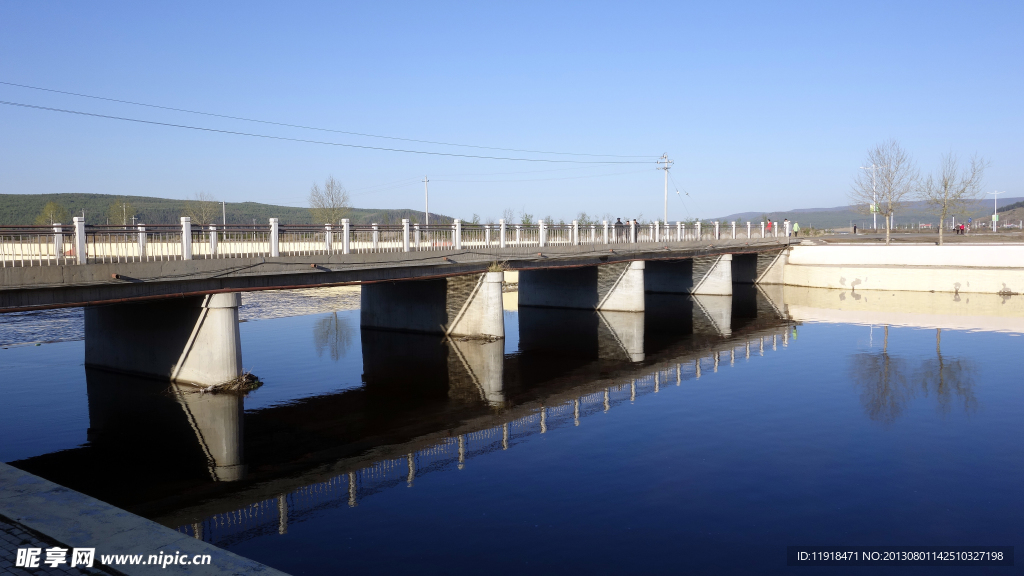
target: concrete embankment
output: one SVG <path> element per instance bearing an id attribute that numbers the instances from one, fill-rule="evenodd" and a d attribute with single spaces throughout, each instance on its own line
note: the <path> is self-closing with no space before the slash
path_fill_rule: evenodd
<path id="1" fill-rule="evenodd" d="M 68 550 L 66 560 L 71 561 L 71 548 L 95 548 L 95 565 L 99 567 L 101 556 L 142 555 L 141 564 L 121 563 L 111 566 L 115 573 L 134 575 L 165 574 L 191 574 L 225 575 L 256 574 L 267 576 L 286 576 L 284 573 L 191 537 L 8 465 L 0 462 L 0 515 L 57 543 Z M 149 563 L 149 555 L 184 557 L 190 561 L 197 557 L 210 556 L 209 564 L 169 564 L 165 567 Z M 38 563 L 42 567 L 47 555 L 43 552 Z M 16 551 L 0 547 L 0 552 L 12 554 Z"/>
<path id="2" fill-rule="evenodd" d="M 969 245 L 959 244 L 954 246 L 916 245 L 883 246 L 853 245 L 794 246 L 782 255 L 776 265 L 782 267 L 781 281 L 784 285 L 859 291 L 870 290 L 994 294 L 1011 295 L 1024 293 L 1024 244 L 1004 245 L 987 244 Z"/>

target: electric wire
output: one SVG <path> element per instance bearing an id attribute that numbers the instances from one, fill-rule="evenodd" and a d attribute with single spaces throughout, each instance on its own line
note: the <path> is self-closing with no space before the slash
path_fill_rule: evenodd
<path id="1" fill-rule="evenodd" d="M 542 154 L 618 158 L 648 158 L 648 156 L 580 153 L 532 150 L 452 143 L 399 137 L 387 136 L 294 124 L 227 115 L 138 102 L 134 101 L 111 98 L 21 84 L 0 80 L 0 84 L 10 86 L 79 97 L 185 113 L 286 127 L 392 140 L 438 145 L 515 152 Z"/>
<path id="2" fill-rule="evenodd" d="M 274 140 L 381 151 L 451 157 L 492 160 L 551 163 L 588 164 L 596 165 L 603 164 L 647 164 L 651 161 L 571 160 L 487 156 L 429 151 L 401 149 L 314 140 L 252 133 L 179 124 L 86 112 L 7 101 L 0 101 L 4 105 L 84 116 L 168 127 L 179 128 L 216 133 L 253 137 Z"/>

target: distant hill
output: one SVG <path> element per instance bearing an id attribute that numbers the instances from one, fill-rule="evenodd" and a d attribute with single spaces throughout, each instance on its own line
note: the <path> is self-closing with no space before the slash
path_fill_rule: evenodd
<path id="1" fill-rule="evenodd" d="M 137 221 L 149 224 L 171 224 L 180 222 L 180 218 L 184 213 L 185 200 L 168 199 L 138 196 L 120 196 L 101 194 L 64 193 L 60 194 L 0 194 L 0 225 L 32 225 L 46 203 L 51 201 L 62 205 L 72 216 L 81 215 L 84 209 L 87 224 L 106 224 L 109 205 L 125 200 L 135 206 Z M 245 224 L 255 222 L 265 224 L 270 217 L 278 217 L 282 224 L 312 224 L 310 209 L 249 202 L 237 203 L 229 202 L 225 206 L 228 224 Z M 415 223 L 423 222 L 424 211 L 381 209 L 352 209 L 349 218 L 353 224 L 399 224 L 402 218 L 408 218 Z M 431 213 L 431 223 L 451 223 L 452 217 Z M 218 214 L 217 222 L 221 222 Z"/>
<path id="2" fill-rule="evenodd" d="M 853 206 L 841 206 L 829 208 L 796 209 L 787 211 L 765 212 L 746 212 L 733 214 L 712 220 L 732 221 L 739 219 L 746 221 L 759 221 L 765 213 L 773 220 L 781 221 L 787 218 L 791 221 L 798 222 L 804 227 L 811 226 L 818 228 L 844 228 L 850 226 L 851 222 L 862 228 L 871 226 L 872 217 L 867 211 Z M 902 211 L 895 213 L 895 225 L 900 226 L 910 223 L 927 222 L 936 222 L 937 218 L 926 203 L 922 201 L 907 202 Z M 958 220 L 962 217 L 982 217 L 991 214 L 993 204 L 991 200 L 978 200 L 975 208 L 962 215 L 956 215 Z M 1024 198 L 1016 197 L 1014 198 L 999 198 L 998 203 L 1000 211 L 1014 204 L 1024 205 Z M 880 215 L 878 224 L 880 228 L 884 226 L 884 219 Z"/>

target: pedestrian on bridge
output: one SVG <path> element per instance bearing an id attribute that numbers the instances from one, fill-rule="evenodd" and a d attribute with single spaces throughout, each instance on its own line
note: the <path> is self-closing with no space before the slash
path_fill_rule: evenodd
<path id="1" fill-rule="evenodd" d="M 798 237 L 799 232 L 800 228 L 798 223 L 794 221 L 793 228 L 793 235 L 794 237 Z"/>
<path id="2" fill-rule="evenodd" d="M 624 225 L 621 220 L 621 217 L 619 217 L 614 224 L 614 242 L 620 242 L 624 239 L 623 229 Z"/>

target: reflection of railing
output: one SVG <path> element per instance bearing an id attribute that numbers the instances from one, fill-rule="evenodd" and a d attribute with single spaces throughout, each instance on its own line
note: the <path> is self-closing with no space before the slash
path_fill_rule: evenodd
<path id="1" fill-rule="evenodd" d="M 743 231 L 731 223 L 728 229 L 718 223 L 613 223 L 553 223 L 540 221 L 536 224 L 466 224 L 456 219 L 452 225 L 418 225 L 403 219 L 401 225 L 354 226 L 344 219 L 339 225 L 311 226 L 283 226 L 273 217 L 267 225 L 199 225 L 184 217 L 178 225 L 86 226 L 83 218 L 75 217 L 73 225 L 0 227 L 0 267 L 125 262 L 370 253 L 485 249 L 515 254 L 549 246 L 593 246 L 615 244 L 660 244 L 698 242 L 723 238 L 743 238 Z M 747 222 L 746 238 L 773 236 L 762 227 L 754 231 Z"/>
<path id="2" fill-rule="evenodd" d="M 668 364 L 654 371 L 615 385 L 532 410 L 527 414 L 498 425 L 441 439 L 426 447 L 412 450 L 403 456 L 378 460 L 369 465 L 316 482 L 229 512 L 215 514 L 197 523 L 177 527 L 179 531 L 220 546 L 225 546 L 261 535 L 287 532 L 289 523 L 298 522 L 322 509 L 357 506 L 361 500 L 395 486 L 413 486 L 418 476 L 441 470 L 462 469 L 468 460 L 480 455 L 507 450 L 529 437 L 563 428 L 580 426 L 584 418 L 659 392 L 666 386 L 680 386 L 684 380 L 694 380 L 733 365 L 739 360 L 762 356 L 767 352 L 788 346 L 788 326 L 777 332 L 732 344 L 685 363 Z"/>

